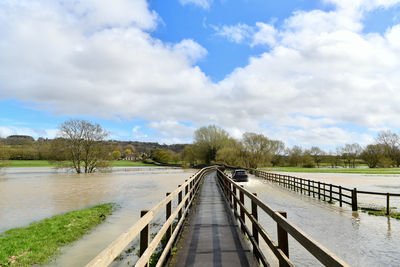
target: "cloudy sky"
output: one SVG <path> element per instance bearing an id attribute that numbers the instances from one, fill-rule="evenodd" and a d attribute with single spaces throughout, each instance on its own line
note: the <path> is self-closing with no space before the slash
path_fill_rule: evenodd
<path id="1" fill-rule="evenodd" d="M 209 124 L 219 125 L 236 137 L 247 131 L 262 133 L 271 138 L 283 140 L 288 145 L 300 144 L 306 147 L 315 144 L 329 150 L 339 144 L 356 142 L 363 144 L 371 142 L 379 130 L 390 129 L 395 132 L 400 132 L 400 0 L 286 0 L 276 1 L 254 0 L 11 0 L 0 0 L 0 135 L 27 134 L 36 137 L 55 137 L 59 124 L 70 118 L 79 118 L 97 122 L 110 131 L 112 138 L 122 140 L 156 141 L 162 143 L 191 142 L 194 129 Z"/>

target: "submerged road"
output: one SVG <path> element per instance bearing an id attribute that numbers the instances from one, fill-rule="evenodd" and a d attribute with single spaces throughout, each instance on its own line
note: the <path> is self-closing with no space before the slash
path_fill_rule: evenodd
<path id="1" fill-rule="evenodd" d="M 170 266 L 233 266 L 258 266 L 242 235 L 239 231 L 238 225 L 233 219 L 228 206 L 223 198 L 220 188 L 217 184 L 215 172 L 205 177 L 195 204 L 193 206 L 183 232 L 182 236 L 177 245 L 178 250 L 172 259 Z"/>

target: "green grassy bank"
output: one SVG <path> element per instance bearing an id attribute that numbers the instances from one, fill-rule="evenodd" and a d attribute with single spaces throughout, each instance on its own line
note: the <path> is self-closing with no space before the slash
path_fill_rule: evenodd
<path id="1" fill-rule="evenodd" d="M 0 266 L 7 266 L 11 265 L 20 266 L 26 266 L 39 265 L 47 263 L 59 252 L 59 248 L 75 241 L 85 234 L 90 230 L 104 221 L 107 216 L 111 214 L 116 207 L 114 203 L 108 203 L 95 206 L 90 208 L 69 212 L 62 215 L 58 215 L 33 223 L 26 227 L 12 229 L 0 234 Z"/>
<path id="2" fill-rule="evenodd" d="M 261 168 L 261 170 L 272 171 L 279 172 L 277 171 L 286 172 L 291 172 L 314 173 L 344 173 L 365 174 L 400 174 L 400 168 L 376 168 L 368 169 L 370 168 L 365 169 L 349 168 L 313 168 L 293 167 L 273 167 L 269 168 Z"/>
<path id="3" fill-rule="evenodd" d="M 6 162 L 9 163 L 5 166 L 8 167 L 57 167 L 57 163 L 49 162 L 45 160 L 10 160 Z M 123 160 L 119 161 L 111 161 L 111 167 L 123 167 L 142 166 L 155 166 L 157 165 L 140 162 L 135 162 Z"/>

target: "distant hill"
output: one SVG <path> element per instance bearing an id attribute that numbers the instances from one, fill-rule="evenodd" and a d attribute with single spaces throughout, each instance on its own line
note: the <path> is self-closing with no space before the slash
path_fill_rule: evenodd
<path id="1" fill-rule="evenodd" d="M 125 147 L 130 145 L 134 147 L 137 152 L 142 153 L 149 153 L 153 150 L 157 148 L 168 150 L 172 151 L 176 153 L 180 153 L 184 148 L 187 144 L 174 144 L 170 145 L 162 144 L 162 145 L 155 142 L 126 141 L 112 140 L 108 140 L 104 142 L 107 145 Z M 32 144 L 37 142 L 40 143 L 51 143 L 52 139 L 47 139 L 39 138 L 36 142 L 33 137 L 25 135 L 11 135 L 4 139 L 1 140 L 5 141 L 7 145 L 27 145 Z"/>
<path id="2" fill-rule="evenodd" d="M 180 153 L 184 148 L 187 144 L 173 144 L 169 145 L 163 144 L 161 145 L 157 143 L 153 142 L 149 142 L 131 141 L 127 141 L 109 140 L 111 141 L 106 141 L 108 144 L 113 145 L 118 145 L 124 147 L 128 145 L 132 145 L 136 150 L 137 152 L 142 153 L 148 153 L 157 148 L 163 149 L 166 150 L 170 150 L 176 153 Z"/>

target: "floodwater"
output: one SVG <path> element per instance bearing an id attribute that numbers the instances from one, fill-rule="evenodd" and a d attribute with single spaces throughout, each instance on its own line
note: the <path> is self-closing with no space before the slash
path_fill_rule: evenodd
<path id="1" fill-rule="evenodd" d="M 64 170 L 60 170 L 49 168 L 17 168 L 3 169 L 0 174 L 0 232 L 16 227 L 25 226 L 34 221 L 73 210 L 81 209 L 101 203 L 114 202 L 122 206 L 113 215 L 109 216 L 105 222 L 80 240 L 62 249 L 62 253 L 53 264 L 60 266 L 83 266 L 93 258 L 102 250 L 137 221 L 140 216 L 140 209 L 150 209 L 164 197 L 166 193 L 174 190 L 195 172 L 191 170 L 168 168 L 154 168 L 132 167 L 130 168 L 113 168 L 112 172 L 83 175 L 68 173 Z"/>
<path id="2" fill-rule="evenodd" d="M 138 220 L 140 210 L 151 208 L 164 197 L 166 192 L 171 192 L 192 175 L 195 171 L 169 168 L 136 168 L 114 168 L 112 172 L 86 175 L 78 175 L 50 168 L 16 168 L 3 170 L 0 174 L 0 232 L 16 227 L 27 225 L 33 221 L 70 211 L 80 209 L 101 203 L 110 202 L 117 202 L 121 207 L 102 224 L 78 241 L 62 249 L 61 253 L 51 265 L 62 266 L 83 266 Z M 384 217 L 378 217 L 359 212 L 352 212 L 348 205 L 341 208 L 289 190 L 262 179 L 251 176 L 249 182 L 243 184 L 249 191 L 257 193 L 259 197 L 273 209 L 287 211 L 288 219 L 310 236 L 352 266 L 400 266 L 400 221 Z M 344 174 L 304 174 L 296 173 L 295 176 L 307 178 L 364 190 L 399 193 L 400 189 L 400 177 Z M 318 266 L 319 262 L 291 237 L 289 243 L 291 260 L 298 266 Z M 276 223 L 259 210 L 259 220 L 271 236 L 276 240 Z M 114 262 L 113 266 L 126 265 L 129 260 Z M 364 202 L 379 201 L 373 198 L 363 200 Z M 277 267 L 277 261 L 272 264 Z"/>
<path id="3" fill-rule="evenodd" d="M 243 184 L 249 191 L 257 193 L 259 197 L 273 209 L 286 211 L 289 220 L 318 242 L 352 266 L 400 266 L 400 220 L 379 216 L 374 216 L 359 212 L 352 212 L 350 207 L 345 206 L 341 208 L 295 192 L 260 178 L 251 175 L 249 182 Z M 381 189 L 383 184 L 388 187 L 392 193 L 399 193 L 399 177 L 366 177 L 351 175 L 335 174 L 306 174 L 296 174 L 297 177 L 313 179 L 350 187 L 353 186 L 365 190 L 388 192 Z M 290 258 L 297 266 L 320 266 L 321 264 L 295 240 L 289 236 Z M 259 210 L 259 220 L 269 234 L 276 240 L 276 224 L 270 217 Z M 366 201 L 375 199 L 363 199 Z M 273 265 L 277 266 L 277 261 Z"/>
<path id="4" fill-rule="evenodd" d="M 386 175 L 364 174 L 350 174 L 328 173 L 298 173 L 278 172 L 276 173 L 287 175 L 324 182 L 328 184 L 340 185 L 351 189 L 356 188 L 360 191 L 368 191 L 386 193 L 400 193 L 400 175 Z M 367 194 L 357 194 L 359 206 L 371 206 L 386 207 L 386 196 L 373 195 Z M 400 213 L 400 197 L 390 196 L 390 206 L 396 208 Z M 347 191 L 342 192 L 348 195 L 352 194 Z"/>

